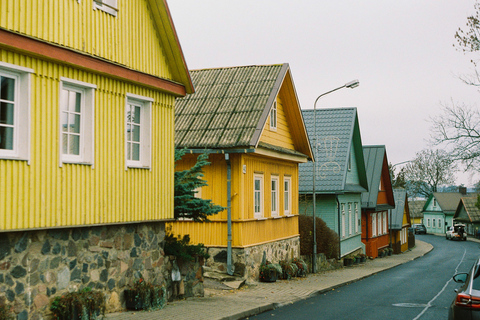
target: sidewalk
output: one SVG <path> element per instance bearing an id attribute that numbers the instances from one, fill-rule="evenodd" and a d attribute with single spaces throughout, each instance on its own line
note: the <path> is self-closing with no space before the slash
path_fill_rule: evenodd
<path id="1" fill-rule="evenodd" d="M 127 312 L 107 314 L 105 319 L 116 320 L 151 320 L 155 319 L 182 320 L 195 318 L 197 320 L 227 320 L 240 319 L 302 300 L 365 278 L 380 272 L 411 261 L 429 252 L 434 248 L 429 244 L 416 239 L 416 245 L 412 250 L 396 255 L 370 260 L 363 264 L 318 274 L 310 274 L 305 278 L 297 278 L 287 281 L 280 280 L 274 283 L 262 283 L 237 290 L 228 291 L 209 296 L 207 289 L 204 298 L 190 298 L 186 300 L 176 301 L 168 304 L 164 309 L 156 311 Z"/>

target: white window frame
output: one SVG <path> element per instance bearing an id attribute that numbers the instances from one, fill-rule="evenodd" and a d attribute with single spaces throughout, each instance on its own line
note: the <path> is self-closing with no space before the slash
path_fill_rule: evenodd
<path id="1" fill-rule="evenodd" d="M 263 174 L 259 174 L 257 173 L 255 174 L 254 175 L 254 185 L 253 204 L 254 218 L 255 218 L 259 219 L 264 217 L 263 211 L 264 201 L 264 187 L 263 185 L 264 181 Z M 260 181 L 260 188 L 258 191 L 256 188 L 256 181 Z M 258 193 L 258 197 L 257 199 L 257 195 Z M 258 204 L 257 202 L 258 199 Z M 258 206 L 258 211 L 257 209 Z"/>
<path id="2" fill-rule="evenodd" d="M 353 224 L 354 224 L 352 220 L 353 219 L 352 212 L 352 204 L 350 201 L 348 204 L 348 214 L 349 230 L 349 235 L 352 235 L 353 231 Z"/>
<path id="3" fill-rule="evenodd" d="M 275 175 L 272 175 L 271 178 L 270 190 L 271 192 L 271 216 L 274 217 L 278 217 L 279 215 L 279 195 L 280 197 L 279 188 L 279 176 Z"/>
<path id="4" fill-rule="evenodd" d="M 440 217 L 438 220 L 438 226 L 439 228 L 443 228 L 442 220 Z"/>
<path id="5" fill-rule="evenodd" d="M 379 236 L 383 234 L 383 230 L 382 229 L 383 225 L 382 220 L 382 213 L 380 212 L 378 213 L 377 214 L 377 235 Z"/>
<path id="6" fill-rule="evenodd" d="M 270 130 L 273 131 L 277 131 L 277 114 L 278 116 L 277 107 L 277 103 L 275 100 L 274 102 L 270 112 Z"/>
<path id="7" fill-rule="evenodd" d="M 152 136 L 151 114 L 152 104 L 154 99 L 129 93 L 127 92 L 125 108 L 125 156 L 126 170 L 129 168 L 136 168 L 151 169 L 151 134 Z M 140 151 L 139 160 L 128 159 L 128 152 L 129 142 L 127 126 L 128 118 L 128 112 L 131 105 L 140 107 Z"/>
<path id="8" fill-rule="evenodd" d="M 430 227 L 430 218 L 427 218 L 427 227 Z"/>
<path id="9" fill-rule="evenodd" d="M 291 177 L 289 176 L 284 176 L 284 214 L 286 215 L 290 215 L 292 211 L 291 209 L 292 201 L 292 195 L 291 186 L 292 188 Z"/>
<path id="10" fill-rule="evenodd" d="M 346 216 L 345 208 L 345 204 L 343 203 L 341 203 L 341 237 L 344 238 L 346 233 L 346 225 L 345 218 L 346 220 L 345 214 Z"/>
<path id="11" fill-rule="evenodd" d="M 372 237 L 376 237 L 377 235 L 377 215 L 376 213 L 372 213 L 371 215 L 372 231 Z"/>
<path id="12" fill-rule="evenodd" d="M 356 202 L 354 203 L 355 217 L 355 233 L 358 233 L 359 231 L 359 227 L 361 223 L 359 219 L 358 203 Z"/>
<path id="13" fill-rule="evenodd" d="M 0 76 L 11 78 L 15 79 L 14 105 L 13 142 L 12 150 L 8 149 L 0 149 L 0 159 L 23 160 L 27 161 L 27 164 L 30 164 L 30 114 L 31 80 L 30 74 L 34 73 L 33 69 L 23 67 L 3 62 L 0 62 Z"/>
<path id="14" fill-rule="evenodd" d="M 435 223 L 436 219 L 434 219 L 436 218 L 432 219 L 432 227 L 435 228 L 436 228 L 436 221 Z"/>
<path id="15" fill-rule="evenodd" d="M 435 198 L 433 198 L 433 208 L 436 208 L 437 206 L 437 202 Z"/>
<path id="16" fill-rule="evenodd" d="M 60 143 L 59 147 L 60 159 L 60 166 L 61 168 L 63 163 L 70 163 L 92 165 L 94 164 L 94 124 L 95 120 L 94 115 L 94 104 L 96 85 L 72 79 L 61 77 L 60 88 L 59 106 L 60 116 L 59 131 Z M 65 112 L 64 107 L 62 104 L 66 90 L 81 93 L 80 127 L 80 137 L 79 154 L 77 155 L 63 153 L 63 139 L 62 116 Z"/>
<path id="17" fill-rule="evenodd" d="M 383 213 L 383 234 L 388 234 L 388 227 L 387 223 L 388 219 L 387 213 L 385 210 Z"/>
<path id="18" fill-rule="evenodd" d="M 93 8 L 101 10 L 114 16 L 117 16 L 118 10 L 118 5 L 117 0 L 93 0 Z"/>
<path id="19" fill-rule="evenodd" d="M 352 158 L 351 160 L 352 155 L 350 153 L 348 160 L 347 166 L 347 170 L 350 172 L 352 168 Z"/>

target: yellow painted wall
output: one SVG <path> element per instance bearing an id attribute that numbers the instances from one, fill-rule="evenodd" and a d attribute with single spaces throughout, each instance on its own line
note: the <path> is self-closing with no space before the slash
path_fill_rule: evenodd
<path id="1" fill-rule="evenodd" d="M 285 217 L 283 213 L 284 202 L 283 187 L 283 178 L 286 174 L 291 177 L 291 214 L 298 215 L 298 164 L 293 162 L 274 159 L 252 154 L 230 154 L 232 173 L 232 247 L 243 247 L 298 236 L 298 217 Z M 227 210 L 223 212 L 209 218 L 212 222 L 201 223 L 189 221 L 179 221 L 169 224 L 172 228 L 172 232 L 176 235 L 189 234 L 193 243 L 202 243 L 208 246 L 227 246 Z M 202 188 L 201 194 L 203 199 L 210 199 L 216 204 L 227 207 L 227 182 L 226 178 L 227 168 L 224 154 L 210 154 L 209 159 L 213 164 L 204 168 L 205 176 L 208 186 Z M 264 214 L 265 220 L 254 219 L 253 192 L 253 179 L 254 173 L 262 173 L 264 177 Z M 272 174 L 279 176 L 279 212 L 280 218 L 272 218 L 270 212 L 271 205 L 270 182 Z M 195 163 L 197 155 L 187 155 L 176 164 L 176 170 L 183 170 L 191 166 Z M 246 168 L 246 173 L 242 173 L 244 164 Z"/>
<path id="2" fill-rule="evenodd" d="M 25 161 L 0 159 L 0 230 L 84 225 L 167 219 L 173 218 L 173 207 L 174 97 L 166 94 L 75 69 L 0 49 L 0 61 L 33 69 L 31 76 L 31 86 L 30 165 Z M 97 85 L 95 92 L 95 151 L 94 166 L 74 164 L 64 164 L 60 168 L 59 157 L 59 114 L 60 76 Z M 125 169 L 125 102 L 127 92 L 152 98 L 152 162 L 151 169 Z M 2 15 L 5 4 L 2 0 L 0 11 Z M 81 1 L 82 5 L 92 1 Z M 68 1 L 76 5 L 78 1 Z M 11 7 L 12 1 L 7 1 Z M 5 24 L 3 15 L 1 21 Z"/>
<path id="3" fill-rule="evenodd" d="M 107 59 L 129 68 L 168 79 L 173 79 L 171 67 L 167 61 L 165 53 L 161 47 L 158 33 L 155 28 L 149 5 L 146 0 L 118 0 L 118 13 L 116 17 L 101 10 L 94 9 L 93 0 L 1 0 L 0 5 L 0 27 L 9 30 L 47 41 L 91 55 Z"/>
<path id="4" fill-rule="evenodd" d="M 285 102 L 281 99 L 279 94 L 276 99 L 277 103 L 277 129 L 273 131 L 270 127 L 270 114 L 266 122 L 260 141 L 273 145 L 282 147 L 288 149 L 295 150 L 295 148 L 291 133 L 291 129 L 289 126 L 285 112 Z"/>

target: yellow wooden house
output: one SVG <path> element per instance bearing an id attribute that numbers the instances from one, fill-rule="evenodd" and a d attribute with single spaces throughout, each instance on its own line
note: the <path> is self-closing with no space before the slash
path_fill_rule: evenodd
<path id="1" fill-rule="evenodd" d="M 389 215 L 390 213 L 389 222 L 389 228 L 391 232 L 391 247 L 393 248 L 395 255 L 407 251 L 409 248 L 409 228 L 412 226 L 408 198 L 406 190 L 401 188 L 394 188 L 393 191 L 395 202 L 395 208 L 390 210 Z M 410 245 L 413 247 L 413 244 Z"/>
<path id="2" fill-rule="evenodd" d="M 125 225 L 135 224 L 126 231 L 141 242 L 151 226 L 143 222 L 155 222 L 160 226 L 173 217 L 174 127 L 174 99 L 193 92 L 193 86 L 167 5 L 166 0 L 23 0 L 1 0 L 0 6 L 0 241 L 3 245 L 0 262 L 22 260 L 17 255 L 35 252 L 30 246 L 45 245 L 40 260 L 49 255 L 63 254 L 67 241 L 83 241 L 94 238 L 99 240 L 89 243 L 107 252 L 114 247 L 126 260 L 108 263 L 109 290 L 121 289 L 119 278 L 112 278 L 126 272 L 125 268 L 114 271 L 114 266 L 128 265 L 128 255 L 119 252 L 133 249 L 128 236 L 119 238 Z M 80 274 L 84 274 L 82 286 L 99 278 L 87 264 Z M 46 283 L 38 283 L 60 293 L 68 286 L 68 282 Z M 81 262 L 73 246 L 69 256 L 77 258 L 75 265 Z M 78 271 L 66 268 L 62 280 Z M 60 274 L 65 266 L 61 263 L 52 270 Z M 53 291 L 32 290 L 39 294 L 49 296 Z M 161 239 L 162 227 L 152 232 Z M 7 302 L 22 301 L 20 294 Z M 141 225 L 142 231 L 131 231 Z M 14 247 L 21 240 L 22 246 Z"/>
<path id="3" fill-rule="evenodd" d="M 264 252 L 269 260 L 290 259 L 299 252 L 298 207 L 298 165 L 313 158 L 294 85 L 289 64 L 280 64 L 197 70 L 191 71 L 196 93 L 177 100 L 175 115 L 175 148 L 187 148 L 187 154 L 175 164 L 178 171 L 188 168 L 194 164 L 199 154 L 208 152 L 211 165 L 204 168 L 207 185 L 199 190 L 198 195 L 228 209 L 210 218 L 211 222 L 203 223 L 185 220 L 172 223 L 173 234 L 189 234 L 194 243 L 203 243 L 208 247 L 211 258 L 206 264 L 244 276 L 255 277 Z"/>

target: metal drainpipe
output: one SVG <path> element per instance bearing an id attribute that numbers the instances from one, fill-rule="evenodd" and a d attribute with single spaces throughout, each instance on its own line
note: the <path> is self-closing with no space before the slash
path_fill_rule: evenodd
<path id="1" fill-rule="evenodd" d="M 339 243 L 339 254 L 338 259 L 341 259 L 341 221 L 340 208 L 340 204 L 338 198 L 338 194 L 334 197 L 336 198 L 337 206 L 338 223 L 338 227 Z"/>
<path id="2" fill-rule="evenodd" d="M 225 158 L 227 166 L 227 231 L 227 272 L 229 275 L 233 275 L 232 258 L 232 231 L 231 208 L 231 165 L 228 153 L 225 153 Z"/>

